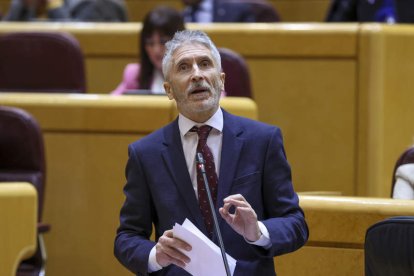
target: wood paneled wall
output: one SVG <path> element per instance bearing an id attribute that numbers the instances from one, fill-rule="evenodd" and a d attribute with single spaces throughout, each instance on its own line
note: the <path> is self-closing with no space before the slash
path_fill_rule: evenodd
<path id="1" fill-rule="evenodd" d="M 216 24 L 212 25 L 188 24 L 188 28 L 205 30 L 219 47 L 231 48 L 245 57 L 250 69 L 254 98 L 258 106 L 259 120 L 271 124 L 280 126 L 284 134 L 287 155 L 293 169 L 293 181 L 297 191 L 336 191 L 346 195 L 373 196 L 389 196 L 391 176 L 394 162 L 402 151 L 412 143 L 414 127 L 409 118 L 414 117 L 410 103 L 414 102 L 414 95 L 411 90 L 414 80 L 410 76 L 414 71 L 413 64 L 414 54 L 410 47 L 414 46 L 414 28 L 410 25 L 352 24 L 326 24 L 322 23 L 302 24 Z M 108 24 L 56 23 L 46 24 L 2 23 L 0 27 L 0 35 L 12 31 L 64 31 L 72 33 L 78 39 L 85 54 L 89 93 L 109 93 L 120 81 L 125 63 L 136 61 L 139 54 L 137 38 L 141 27 L 141 23 Z"/>

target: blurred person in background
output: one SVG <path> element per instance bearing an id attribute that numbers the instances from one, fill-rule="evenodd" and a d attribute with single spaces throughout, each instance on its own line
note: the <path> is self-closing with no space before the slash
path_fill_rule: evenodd
<path id="1" fill-rule="evenodd" d="M 3 21 L 34 21 L 38 20 L 59 21 L 70 21 L 93 22 L 127 22 L 127 14 L 125 5 L 123 0 L 12 0 L 9 11 L 4 16 Z"/>
<path id="2" fill-rule="evenodd" d="M 414 199 L 414 146 L 411 147 L 404 151 L 397 161 L 396 166 L 394 170 L 393 181 L 392 194 L 392 198 L 397 199 Z"/>
<path id="3" fill-rule="evenodd" d="M 391 24 L 396 23 L 405 23 L 414 22 L 414 0 L 332 0 L 325 20 L 328 22 L 382 22 Z"/>
<path id="4" fill-rule="evenodd" d="M 164 6 L 159 6 L 148 13 L 145 17 L 143 23 L 143 27 L 141 32 L 139 45 L 141 54 L 139 63 L 130 63 L 125 67 L 123 75 L 123 80 L 111 94 L 114 95 L 120 95 L 129 90 L 149 90 L 154 94 L 166 94 L 163 87 L 164 79 L 162 72 L 162 61 L 165 51 L 165 43 L 173 37 L 176 31 L 185 30 L 183 18 L 180 12 L 170 7 Z"/>

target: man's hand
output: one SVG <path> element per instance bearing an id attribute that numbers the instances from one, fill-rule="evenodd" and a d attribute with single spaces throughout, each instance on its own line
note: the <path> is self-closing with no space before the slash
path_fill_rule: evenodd
<path id="1" fill-rule="evenodd" d="M 257 216 L 254 210 L 241 194 L 237 194 L 235 195 L 231 195 L 225 198 L 223 207 L 219 209 L 221 215 L 232 228 L 250 242 L 254 242 L 258 240 L 261 236 L 261 232 L 258 225 Z M 236 209 L 233 214 L 229 212 L 229 211 L 232 206 Z"/>
<path id="2" fill-rule="evenodd" d="M 163 267 L 173 264 L 183 268 L 190 262 L 190 258 L 185 255 L 178 250 L 181 249 L 188 251 L 191 251 L 191 246 L 185 242 L 177 238 L 173 237 L 173 230 L 166 230 L 163 234 L 159 239 L 156 245 L 156 259 L 159 265 Z"/>

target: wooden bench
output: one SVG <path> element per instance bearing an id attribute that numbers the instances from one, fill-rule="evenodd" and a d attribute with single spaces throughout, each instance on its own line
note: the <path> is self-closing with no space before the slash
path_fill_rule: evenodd
<path id="1" fill-rule="evenodd" d="M 123 189 L 125 182 L 124 172 L 127 159 L 127 148 L 128 144 L 171 122 L 177 114 L 174 102 L 163 96 L 117 96 L 84 94 L 75 95 L 65 94 L 50 94 L 0 93 L 0 105 L 16 106 L 27 110 L 38 120 L 44 135 L 46 156 L 47 180 L 45 195 L 44 219 L 53 227 L 53 231 L 44 236 L 48 255 L 47 274 L 63 276 L 76 275 L 132 275 L 120 265 L 113 255 L 113 245 L 116 229 L 119 224 L 119 212 L 124 200 Z M 257 120 L 257 107 L 251 99 L 243 98 L 226 98 L 221 100 L 221 105 L 230 112 Z"/>
<path id="2" fill-rule="evenodd" d="M 364 248 L 365 232 L 371 225 L 388 217 L 405 215 L 414 216 L 414 201 L 359 197 L 317 196 L 300 195 L 300 204 L 304 211 L 310 234 L 309 242 L 296 252 L 275 258 L 275 267 L 278 274 L 285 276 L 330 275 L 340 276 L 357 275 L 364 275 Z"/>

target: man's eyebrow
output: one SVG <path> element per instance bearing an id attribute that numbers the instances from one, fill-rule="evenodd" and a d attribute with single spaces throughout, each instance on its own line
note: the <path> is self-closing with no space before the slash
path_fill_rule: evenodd
<path id="1" fill-rule="evenodd" d="M 184 63 L 189 61 L 187 60 L 191 59 L 187 57 L 185 57 L 177 59 L 175 64 L 178 65 Z"/>
<path id="2" fill-rule="evenodd" d="M 213 60 L 211 59 L 213 58 L 208 55 L 201 55 L 203 56 L 199 56 L 197 59 L 203 60 L 208 59 L 209 60 Z"/>
<path id="3" fill-rule="evenodd" d="M 191 57 L 182 57 L 177 60 L 176 65 L 183 64 L 181 63 L 189 62 L 187 61 L 194 59 Z M 197 56 L 196 59 L 197 61 L 202 60 L 207 60 L 205 59 L 211 60 L 213 60 L 211 59 L 213 58 L 208 55 L 199 55 L 201 56 Z"/>

